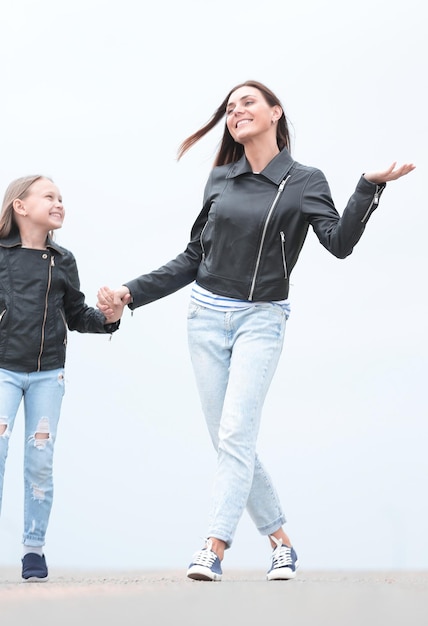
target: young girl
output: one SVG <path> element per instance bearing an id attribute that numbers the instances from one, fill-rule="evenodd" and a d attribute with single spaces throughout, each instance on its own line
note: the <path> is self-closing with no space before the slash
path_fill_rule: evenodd
<path id="1" fill-rule="evenodd" d="M 62 227 L 64 216 L 64 207 L 59 189 L 48 177 L 37 175 L 20 178 L 12 182 L 6 191 L 0 216 L 0 504 L 1 508 L 4 473 L 9 441 L 20 402 L 24 399 L 25 421 L 24 484 L 25 491 L 22 576 L 25 581 L 46 581 L 49 576 L 43 549 L 53 498 L 53 454 L 64 389 L 64 369 L 68 329 L 92 333 L 112 333 L 118 329 L 123 308 L 120 303 L 108 318 L 98 310 L 86 305 L 84 295 L 80 290 L 78 270 L 72 253 L 53 242 L 53 231 Z"/>

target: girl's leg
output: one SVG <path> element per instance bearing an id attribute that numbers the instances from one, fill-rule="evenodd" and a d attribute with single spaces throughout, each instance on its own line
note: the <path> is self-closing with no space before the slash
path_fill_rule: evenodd
<path id="1" fill-rule="evenodd" d="M 27 382 L 24 393 L 25 419 L 25 434 L 26 442 L 24 456 L 24 527 L 23 540 L 24 546 L 40 547 L 44 545 L 46 533 L 53 501 L 53 461 L 54 447 L 64 390 L 64 369 L 43 372 L 35 372 L 28 375 Z"/>
<path id="2" fill-rule="evenodd" d="M 3 487 L 4 482 L 5 466 L 8 453 L 9 443 L 16 416 L 23 394 L 22 384 L 24 375 L 2 369 L 0 369 L 0 510 L 1 512 Z"/>

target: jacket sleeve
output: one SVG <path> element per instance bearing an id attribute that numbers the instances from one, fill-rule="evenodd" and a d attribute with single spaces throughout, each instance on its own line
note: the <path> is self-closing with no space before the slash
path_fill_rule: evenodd
<path id="1" fill-rule="evenodd" d="M 362 236 L 369 218 L 378 205 L 380 197 L 386 184 L 378 185 L 367 180 L 362 175 L 354 192 L 350 198 L 341 217 L 334 206 L 328 184 L 323 173 L 315 169 L 307 184 L 302 197 L 302 210 L 322 245 L 337 258 L 344 258 L 351 254 L 354 247 Z"/>
<path id="2" fill-rule="evenodd" d="M 123 284 L 129 289 L 133 299 L 128 308 L 134 309 L 169 295 L 177 291 L 195 280 L 202 257 L 202 250 L 200 238 L 203 229 L 206 222 L 211 202 L 209 192 L 210 178 L 205 188 L 203 208 L 192 227 L 189 242 L 185 250 L 176 257 L 159 268 Z"/>
<path id="3" fill-rule="evenodd" d="M 98 309 L 88 306 L 85 301 L 85 295 L 80 290 L 80 281 L 76 262 L 74 257 L 68 250 L 62 258 L 63 269 L 65 273 L 66 287 L 64 298 L 64 309 L 67 326 L 71 331 L 75 330 L 82 333 L 97 333 L 102 334 L 115 332 L 119 327 L 120 321 L 110 324 L 106 324 L 106 318 Z"/>

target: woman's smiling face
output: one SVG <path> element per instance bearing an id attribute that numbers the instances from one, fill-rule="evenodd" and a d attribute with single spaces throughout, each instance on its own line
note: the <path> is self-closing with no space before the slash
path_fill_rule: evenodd
<path id="1" fill-rule="evenodd" d="M 263 95 L 257 88 L 245 86 L 239 88 L 231 94 L 226 107 L 226 123 L 229 131 L 234 140 L 238 143 L 244 144 L 248 141 L 263 137 L 266 134 L 276 133 L 275 123 L 283 112 L 279 106 L 270 106 Z"/>

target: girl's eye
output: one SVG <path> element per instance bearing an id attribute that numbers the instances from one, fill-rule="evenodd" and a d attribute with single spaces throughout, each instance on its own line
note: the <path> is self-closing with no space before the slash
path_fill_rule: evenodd
<path id="1" fill-rule="evenodd" d="M 245 106 L 248 106 L 254 103 L 254 101 L 252 100 L 248 100 L 245 102 Z"/>

